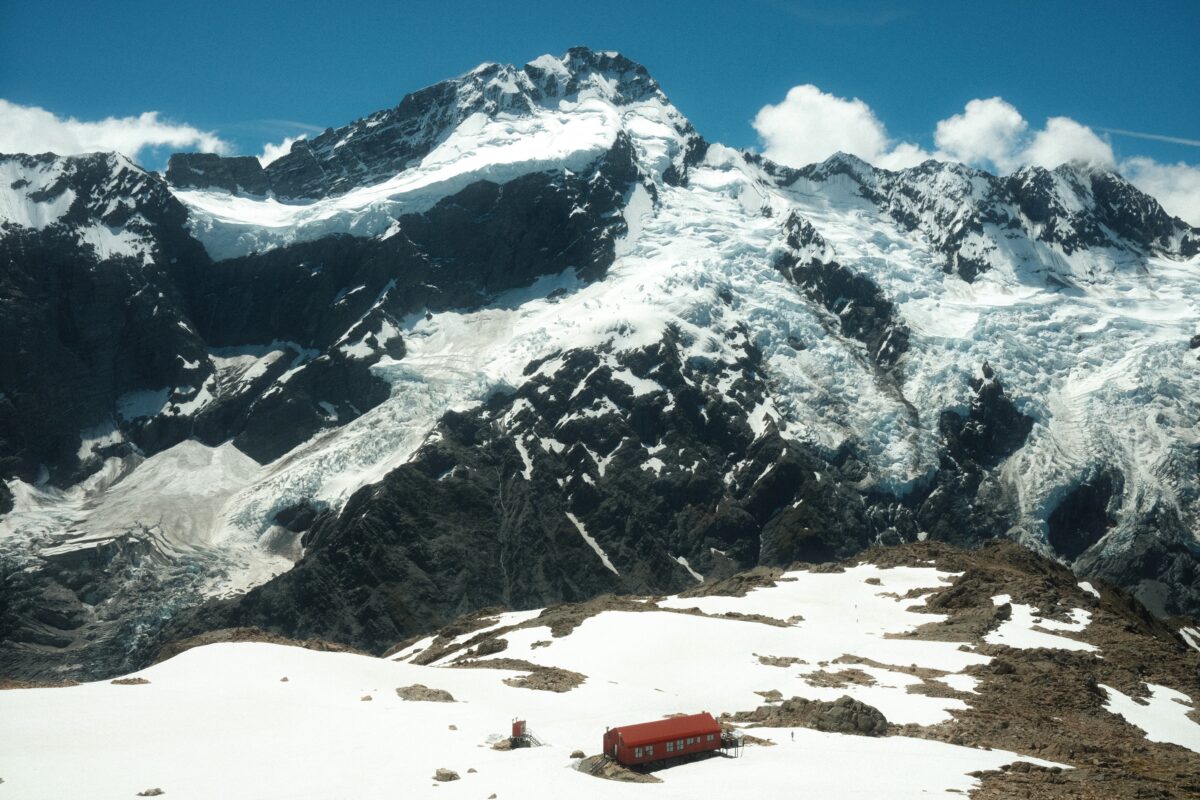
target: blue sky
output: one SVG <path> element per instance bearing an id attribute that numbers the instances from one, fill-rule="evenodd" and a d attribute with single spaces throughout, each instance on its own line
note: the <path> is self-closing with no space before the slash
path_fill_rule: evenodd
<path id="1" fill-rule="evenodd" d="M 485 60 L 523 63 L 544 52 L 559 54 L 574 43 L 621 51 L 646 65 L 675 103 L 707 138 L 736 146 L 762 146 L 751 121 L 761 107 L 781 101 L 793 85 L 812 84 L 837 97 L 862 98 L 894 138 L 932 149 L 934 126 L 975 98 L 1004 97 L 1036 128 L 1055 115 L 1070 117 L 1107 137 L 1118 157 L 1145 155 L 1163 162 L 1200 163 L 1200 147 L 1102 132 L 1107 127 L 1200 141 L 1200 45 L 1200 2 L 1123 3 L 1111 2 L 956 2 L 753 0 L 738 3 L 605 0 L 601 2 L 306 2 L 60 2 L 6 2 L 0 37 L 0 98 L 82 120 L 158 111 L 163 118 L 215 132 L 243 153 L 258 153 L 266 141 L 339 124 L 395 103 L 407 92 L 460 73 Z M 147 152 L 142 157 L 152 167 L 164 154 Z"/>

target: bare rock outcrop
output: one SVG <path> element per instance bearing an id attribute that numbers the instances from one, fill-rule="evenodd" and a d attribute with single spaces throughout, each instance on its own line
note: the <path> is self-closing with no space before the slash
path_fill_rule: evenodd
<path id="1" fill-rule="evenodd" d="M 428 687 L 422 684 L 413 684 L 413 685 L 396 688 L 396 694 L 402 699 L 408 701 L 437 702 L 456 702 L 451 693 L 445 690 Z"/>
<path id="2" fill-rule="evenodd" d="M 887 720 L 879 710 L 845 694 L 833 702 L 794 697 L 777 705 L 762 705 L 752 712 L 742 712 L 731 717 L 734 721 L 755 723 L 772 727 L 805 727 L 821 731 L 869 736 L 885 736 L 888 728 Z"/>

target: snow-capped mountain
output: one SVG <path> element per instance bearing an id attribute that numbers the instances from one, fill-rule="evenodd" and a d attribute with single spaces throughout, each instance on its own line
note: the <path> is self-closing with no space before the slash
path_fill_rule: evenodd
<path id="1" fill-rule="evenodd" d="M 1075 163 L 1000 177 L 940 161 L 893 173 L 842 155 L 797 171 L 702 139 L 642 67 L 619 55 L 578 49 L 519 68 L 488 64 L 306 143 L 264 168 L 251 160 L 180 154 L 161 177 L 115 156 L 4 158 L 0 332 L 15 345 L 0 355 L 0 465 L 5 469 L 0 664 L 17 674 L 97 674 L 140 663 L 148 641 L 242 624 L 378 649 L 486 605 L 528 608 L 610 592 L 667 592 L 755 565 L 842 558 L 872 544 L 935 539 L 971 546 L 1002 535 L 1131 589 L 1158 614 L 1200 614 L 1196 575 L 1199 544 L 1200 235 L 1114 173 Z"/>

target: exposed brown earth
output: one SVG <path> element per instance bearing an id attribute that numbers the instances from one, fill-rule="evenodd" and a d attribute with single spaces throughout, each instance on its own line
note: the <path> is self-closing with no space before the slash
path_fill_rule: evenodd
<path id="1" fill-rule="evenodd" d="M 760 663 L 764 665 L 785 668 L 798 664 L 808 664 L 805 660 L 796 657 L 784 656 L 756 655 Z"/>
<path id="2" fill-rule="evenodd" d="M 876 680 L 870 675 L 857 668 L 848 668 L 837 671 L 819 670 L 804 675 L 804 680 L 812 686 L 816 687 L 837 688 L 844 688 L 851 685 L 871 686 L 876 684 Z"/>
<path id="3" fill-rule="evenodd" d="M 579 771 L 584 772 L 599 778 L 624 782 L 645 783 L 662 783 L 660 779 L 648 773 L 638 772 L 625 767 L 606 755 L 594 755 L 581 760 L 577 767 Z"/>
<path id="4" fill-rule="evenodd" d="M 62 688 L 72 686 L 80 685 L 78 681 L 73 680 L 58 682 L 36 681 L 25 681 L 9 679 L 0 679 L 0 691 L 18 689 L 45 688 Z"/>
<path id="5" fill-rule="evenodd" d="M 451 666 L 461 668 L 501 669 L 522 672 L 527 674 L 503 679 L 504 683 L 512 687 L 563 693 L 580 685 L 587 679 L 585 675 L 565 669 L 534 664 L 524 660 L 508 658 L 456 661 Z"/>
<path id="6" fill-rule="evenodd" d="M 322 652 L 343 652 L 364 655 L 370 654 L 352 647 L 320 639 L 294 639 L 267 632 L 258 628 L 245 627 L 214 630 L 195 636 L 171 642 L 159 651 L 153 663 L 160 663 L 193 648 L 218 643 L 241 642 L 261 642 L 299 647 Z"/>
<path id="7" fill-rule="evenodd" d="M 1187 649 L 1174 632 L 1124 592 L 1092 582 L 1102 592 L 1099 600 L 1078 587 L 1078 578 L 1068 570 L 1010 542 L 994 542 L 975 552 L 966 552 L 933 543 L 871 551 L 860 559 L 885 566 L 920 565 L 934 559 L 940 569 L 964 573 L 917 610 L 948 615 L 947 620 L 925 624 L 912 635 L 917 638 L 970 642 L 976 652 L 993 657 L 991 663 L 968 670 L 979 682 L 966 710 L 954 711 L 952 720 L 935 726 L 893 726 L 893 732 L 977 747 L 1013 750 L 1075 768 L 1057 772 L 1019 763 L 1006 770 L 979 773 L 983 785 L 971 795 L 980 800 L 1019 798 L 1200 798 L 1200 754 L 1175 745 L 1149 742 L 1142 731 L 1104 709 L 1106 694 L 1097 684 L 1107 684 L 1132 697 L 1147 696 L 1147 682 L 1168 686 L 1200 700 L 1200 653 Z M 984 643 L 983 637 L 1006 618 L 1011 608 L 993 606 L 991 596 L 1008 593 L 1015 602 L 1033 606 L 1045 619 L 1064 619 L 1071 607 L 1089 610 L 1091 622 L 1081 634 L 1053 633 L 1094 644 L 1099 653 L 1048 649 L 1017 649 Z"/>
<path id="8" fill-rule="evenodd" d="M 681 597 L 731 596 L 742 597 L 754 589 L 774 586 L 779 581 L 795 580 L 783 577 L 785 570 L 779 567 L 760 566 L 718 581 L 701 583 L 682 592 Z"/>
<path id="9" fill-rule="evenodd" d="M 581 603 L 559 604 L 548 607 L 536 618 L 524 624 L 524 627 L 549 626 L 552 638 L 560 638 L 568 635 L 587 619 L 605 611 L 622 611 L 633 612 L 662 611 L 653 602 L 653 597 L 648 603 L 626 597 L 610 595 L 603 595 L 592 600 Z"/>

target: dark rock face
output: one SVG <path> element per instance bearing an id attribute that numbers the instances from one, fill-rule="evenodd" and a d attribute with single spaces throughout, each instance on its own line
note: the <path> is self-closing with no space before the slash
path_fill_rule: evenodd
<path id="1" fill-rule="evenodd" d="M 1023 446 L 1033 426 L 1033 420 L 1019 411 L 1005 392 L 1002 383 L 988 364 L 984 362 L 979 375 L 969 381 L 970 401 L 965 417 L 950 411 L 943 412 L 940 421 L 943 449 L 939 468 L 928 489 L 916 493 L 910 501 L 915 507 L 916 522 L 932 539 L 977 547 L 987 540 L 1005 535 L 1014 522 L 1013 501 L 998 483 L 992 471 Z"/>
<path id="2" fill-rule="evenodd" d="M 528 368 L 531 378 L 511 395 L 499 395 L 478 412 L 446 414 L 433 441 L 379 484 L 356 492 L 339 517 L 318 524 L 305 535 L 306 555 L 293 570 L 235 600 L 211 604 L 178 624 L 171 637 L 213 627 L 252 625 L 274 631 L 313 632 L 379 652 L 408 635 L 448 621 L 465 610 L 500 605 L 519 608 L 587 598 L 606 592 L 678 590 L 695 583 L 678 557 L 700 572 L 715 574 L 754 564 L 829 559 L 851 554 L 870 543 L 872 528 L 864 501 L 837 473 L 861 469 L 846 455 L 840 467 L 772 432 L 757 438 L 746 423 L 743 406 L 756 404 L 764 389 L 758 354 L 748 343 L 742 361 L 697 370 L 682 357 L 680 342 L 670 338 L 642 351 L 617 355 L 577 349 Z M 617 374 L 627 370 L 663 389 L 638 396 Z M 733 375 L 733 391 L 723 395 L 715 386 Z M 581 526 L 604 555 L 598 555 L 579 530 Z M 659 467 L 652 452 L 671 454 Z"/>
<path id="3" fill-rule="evenodd" d="M 1194 243 L 1200 238 L 1199 234 L 1165 212 L 1157 201 L 1134 187 L 1118 174 L 1110 171 L 1082 170 L 1064 164 L 1051 172 L 1041 168 L 1027 168 L 1009 177 L 1007 187 L 1024 213 L 1033 221 L 1046 226 L 1042 239 L 1059 243 L 1067 253 L 1092 247 L 1111 245 L 1114 239 L 1143 248 L 1146 252 L 1171 251 L 1176 246 L 1172 239 L 1181 236 Z M 1068 183 L 1076 197 L 1092 201 L 1085 205 L 1085 211 L 1071 212 L 1064 207 L 1055 184 L 1057 180 Z"/>
<path id="4" fill-rule="evenodd" d="M 164 389 L 161 402 L 196 391 L 209 373 L 201 365 L 207 360 L 203 343 L 192 330 L 182 329 L 177 297 L 160 269 L 145 267 L 132 258 L 112 259 L 102 264 L 65 229 L 52 227 L 42 231 L 12 229 L 0 238 L 0 337 L 7 343 L 0 353 L 3 398 L 0 402 L 0 474 L 35 481 L 44 467 L 48 480 L 64 486 L 77 479 L 81 429 L 104 425 L 120 414 L 116 399 Z M 134 424 L 128 432 L 134 441 L 140 439 L 141 427 Z"/>
<path id="5" fill-rule="evenodd" d="M 170 263 L 207 261 L 204 250 L 184 229 L 187 213 L 159 179 L 112 153 L 61 159 L 53 156 L 0 156 L 34 172 L 45 171 L 57 177 L 27 197 L 33 203 L 52 202 L 70 192 L 73 197 L 65 216 L 41 231 L 7 224 L 0 229 L 0 337 L 7 345 L 0 354 L 0 479 L 17 475 L 30 482 L 44 477 L 54 485 L 67 485 L 80 478 L 80 431 L 126 421 L 128 441 L 154 449 L 158 440 L 172 444 L 187 434 L 166 420 L 151 431 L 135 420 L 135 407 L 152 399 L 164 406 L 193 397 L 210 373 L 202 341 L 185 323 L 178 289 L 168 275 Z M 121 256 L 102 259 L 80 233 L 93 225 L 121 231 L 139 241 L 147 257 Z"/>
<path id="6" fill-rule="evenodd" d="M 355 494 L 338 518 L 326 517 L 305 533 L 306 555 L 293 570 L 239 598 L 210 604 L 180 619 L 166 635 L 169 639 L 212 628 L 252 626 L 293 637 L 320 635 L 379 652 L 409 635 L 449 621 L 462 611 L 496 605 L 521 608 L 578 600 L 606 592 L 668 592 L 695 584 L 679 557 L 693 570 L 716 577 L 756 565 L 836 561 L 875 543 L 914 541 L 925 524 L 939 537 L 966 544 L 1007 529 L 1000 499 L 979 491 L 997 462 L 1022 443 L 1030 421 L 1015 411 L 987 367 L 971 387 L 975 397 L 967 416 L 948 427 L 946 468 L 938 484 L 949 497 L 939 502 L 928 490 L 907 501 L 857 488 L 867 469 L 849 452 L 821 453 L 785 438 L 772 428 L 757 436 L 745 419 L 766 394 L 760 355 L 747 338 L 738 362 L 701 365 L 685 358 L 686 343 L 672 334 L 651 348 L 623 353 L 576 349 L 527 366 L 529 380 L 510 394 L 497 395 L 478 412 L 446 414 L 431 442 L 382 481 Z M 624 372 L 662 388 L 635 392 Z M 969 526 L 989 514 L 998 519 L 978 532 Z"/>
<path id="7" fill-rule="evenodd" d="M 957 415 L 943 416 L 942 428 L 947 456 L 959 462 L 969 460 L 984 468 L 992 468 L 1023 446 L 1033 426 L 1033 420 L 1019 411 L 1005 392 L 993 369 L 985 362 L 981 368 L 980 374 L 969 381 L 971 395 L 967 416 L 959 423 L 956 419 Z"/>
<path id="8" fill-rule="evenodd" d="M 240 450 L 263 463 L 276 459 L 322 429 L 353 420 L 388 398 L 389 386 L 369 370 L 382 356 L 403 357 L 403 340 L 397 333 L 406 314 L 478 307 L 502 293 L 571 268 L 585 281 L 601 278 L 614 257 L 613 241 L 625 228 L 619 212 L 626 193 L 638 176 L 629 141 L 623 137 L 592 171 L 572 175 L 535 173 L 502 185 L 481 181 L 442 201 L 427 212 L 400 217 L 396 234 L 383 240 L 340 236 L 206 265 L 181 275 L 189 314 L 205 341 L 219 348 L 274 341 L 295 343 L 291 367 L 301 370 L 268 396 L 249 391 L 216 401 L 196 418 L 196 436 L 213 445 L 232 436 Z M 289 366 L 282 358 L 257 380 L 264 390 Z"/>
<path id="9" fill-rule="evenodd" d="M 270 189 L 270 182 L 257 158 L 250 156 L 225 157 L 206 153 L 178 153 L 170 157 L 165 175 L 167 181 L 174 186 L 185 188 L 208 189 L 213 188 L 264 196 Z"/>
<path id="10" fill-rule="evenodd" d="M 431 307 L 470 306 L 500 292 L 529 284 L 538 277 L 559 272 L 567 265 L 578 265 L 578 275 L 588 281 L 601 277 L 614 258 L 613 240 L 626 229 L 620 213 L 626 193 L 640 177 L 632 144 L 623 134 L 591 173 L 574 176 L 535 174 L 500 185 L 482 181 L 443 201 L 424 214 L 401 216 L 398 237 L 408 239 L 435 271 L 435 285 L 448 287 L 442 291 L 454 297 L 454 277 L 465 274 L 477 288 L 473 302 L 432 298 Z"/>
<path id="11" fill-rule="evenodd" d="M 457 108 L 458 83 L 447 81 L 406 95 L 396 108 L 379 112 L 340 129 L 328 129 L 311 140 L 297 140 L 289 153 L 268 165 L 266 175 L 271 189 L 279 196 L 290 198 L 316 198 L 343 193 L 351 188 L 398 173 L 432 150 L 442 132 L 451 128 L 470 114 Z"/>
<path id="12" fill-rule="evenodd" d="M 69 191 L 73 196 L 66 214 L 59 220 L 58 227 L 70 230 L 92 223 L 101 223 L 112 228 L 124 228 L 139 234 L 178 245 L 189 237 L 182 227 L 187 217 L 186 209 L 172 197 L 166 185 L 156 176 L 141 169 L 124 157 L 114 153 L 94 153 L 88 155 L 60 158 L 52 154 L 38 155 L 0 155 L 0 162 L 13 162 L 32 172 L 43 170 L 54 172 L 54 181 L 25 193 L 25 199 L 37 205 L 57 200 Z"/>
<path id="13" fill-rule="evenodd" d="M 1047 520 L 1048 538 L 1051 545 L 1058 554 L 1065 558 L 1073 560 L 1099 541 L 1115 522 L 1114 503 L 1119 505 L 1124 483 L 1122 476 L 1114 471 L 1105 471 L 1072 489 L 1050 514 Z"/>
<path id="14" fill-rule="evenodd" d="M 293 533 L 298 533 L 309 530 L 324 517 L 329 515 L 328 509 L 321 508 L 306 499 L 295 504 L 285 507 L 275 514 L 274 521 Z"/>
<path id="15" fill-rule="evenodd" d="M 1164 513 L 1150 517 L 1137 531 L 1129 549 L 1118 557 L 1086 552 L 1075 565 L 1080 574 L 1098 576 L 1129 589 L 1138 600 L 1158 616 L 1196 616 L 1196 610 L 1200 605 L 1200 554 L 1189 531 L 1174 514 Z"/>
<path id="16" fill-rule="evenodd" d="M 845 335 L 863 342 L 872 361 L 883 370 L 891 370 L 908 348 L 909 331 L 900 318 L 892 302 L 886 298 L 880 288 L 866 276 L 849 270 L 830 258 L 832 252 L 812 224 L 793 213 L 784 224 L 790 252 L 782 254 L 775 266 L 800 287 L 810 299 L 824 307 L 832 316 L 830 325 Z"/>

